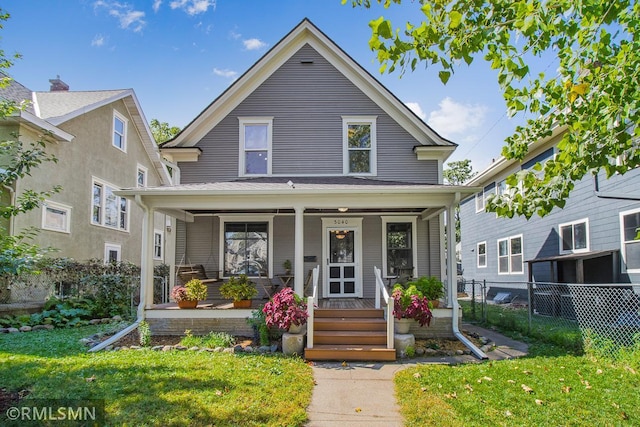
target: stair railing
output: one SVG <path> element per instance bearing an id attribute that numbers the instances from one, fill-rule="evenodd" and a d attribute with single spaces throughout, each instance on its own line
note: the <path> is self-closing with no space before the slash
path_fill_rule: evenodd
<path id="1" fill-rule="evenodd" d="M 394 349 L 394 320 L 392 312 L 393 308 L 393 302 L 390 296 L 381 276 L 381 270 L 374 266 L 374 270 L 376 281 L 375 306 L 376 309 L 381 308 L 381 297 L 385 304 L 384 311 L 384 315 L 387 322 L 387 349 Z"/>
<path id="2" fill-rule="evenodd" d="M 312 278 L 313 290 L 312 295 L 308 297 L 307 302 L 307 312 L 308 316 L 307 321 L 307 348 L 313 348 L 314 324 L 314 309 L 317 304 L 318 300 L 318 289 L 319 269 L 319 265 L 312 269 Z"/>

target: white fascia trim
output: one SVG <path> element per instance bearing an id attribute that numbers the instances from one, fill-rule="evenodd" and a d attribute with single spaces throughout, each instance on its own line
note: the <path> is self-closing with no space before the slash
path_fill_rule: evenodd
<path id="1" fill-rule="evenodd" d="M 20 111 L 17 115 L 26 122 L 31 124 L 42 130 L 49 132 L 59 141 L 70 142 L 76 137 L 60 129 L 54 125 L 50 122 L 42 119 L 26 111 Z"/>
<path id="2" fill-rule="evenodd" d="M 195 147 L 189 147 L 185 148 L 161 148 L 160 151 L 161 155 L 166 158 L 169 162 L 173 163 L 190 162 L 197 162 L 199 159 L 199 157 L 202 153 L 202 149 Z"/>

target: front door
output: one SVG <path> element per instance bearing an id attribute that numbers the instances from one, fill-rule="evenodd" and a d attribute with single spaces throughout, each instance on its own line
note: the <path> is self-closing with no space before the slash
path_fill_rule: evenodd
<path id="1" fill-rule="evenodd" d="M 325 289 L 324 296 L 329 297 L 362 297 L 361 272 L 360 273 L 361 257 L 360 232 L 359 221 L 346 220 L 337 220 L 344 222 L 343 226 L 338 227 L 334 226 L 329 226 L 325 227 L 325 246 L 326 250 L 325 281 Z"/>

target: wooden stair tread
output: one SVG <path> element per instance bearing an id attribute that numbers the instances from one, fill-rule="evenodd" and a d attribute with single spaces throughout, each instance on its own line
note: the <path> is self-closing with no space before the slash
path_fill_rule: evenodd
<path id="1" fill-rule="evenodd" d="M 388 349 L 379 345 L 374 345 L 340 344 L 315 344 L 313 348 L 307 350 L 339 350 L 362 351 L 370 351 L 391 352 L 395 352 L 395 349 Z"/>
<path id="2" fill-rule="evenodd" d="M 370 318 L 384 318 L 384 309 L 317 309 L 313 311 L 316 318 L 351 318 L 355 317 Z"/>
<path id="3" fill-rule="evenodd" d="M 386 336 L 386 331 L 373 331 L 359 330 L 355 331 L 335 330 L 318 330 L 313 332 L 315 336 L 340 336 L 344 337 L 351 336 Z"/>

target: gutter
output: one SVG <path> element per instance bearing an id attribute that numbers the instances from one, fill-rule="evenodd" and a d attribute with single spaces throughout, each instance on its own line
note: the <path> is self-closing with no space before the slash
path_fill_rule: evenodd
<path id="1" fill-rule="evenodd" d="M 452 329 L 454 336 L 468 348 L 469 348 L 474 355 L 480 359 L 488 359 L 488 356 L 463 335 L 459 329 L 458 320 L 459 305 L 457 299 L 457 295 L 454 295 L 454 285 L 453 278 L 454 266 L 453 257 L 451 255 L 455 249 L 455 245 L 448 244 L 447 276 L 449 283 L 449 293 L 452 309 Z M 450 225 L 455 223 L 454 208 L 460 201 L 460 193 L 456 191 L 454 202 L 449 206 L 448 213 L 447 224 L 449 225 L 447 228 L 447 233 L 448 243 L 455 239 L 455 227 L 451 227 Z"/>
<path id="2" fill-rule="evenodd" d="M 606 199 L 621 200 L 640 201 L 640 196 L 630 196 L 625 194 L 617 193 L 604 193 L 600 191 L 599 184 L 599 179 L 597 174 L 593 174 L 594 184 L 594 195 L 599 198 Z"/>
<path id="3" fill-rule="evenodd" d="M 146 294 L 146 290 L 141 280 L 140 301 L 137 310 L 137 319 L 130 325 L 113 336 L 89 349 L 88 352 L 97 352 L 116 342 L 120 339 L 139 327 L 144 320 L 145 311 L 144 308 Z M 147 218 L 148 208 L 142 201 L 140 196 L 138 194 L 135 198 L 135 202 L 144 210 L 144 218 Z"/>

